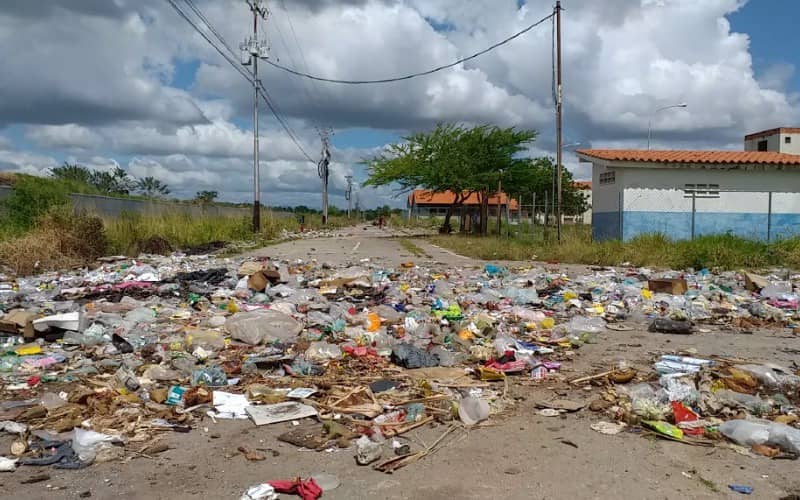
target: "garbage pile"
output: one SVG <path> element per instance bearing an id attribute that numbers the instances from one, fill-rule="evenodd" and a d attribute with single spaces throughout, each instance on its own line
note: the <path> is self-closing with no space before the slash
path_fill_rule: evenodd
<path id="1" fill-rule="evenodd" d="M 157 437 L 166 432 L 191 432 L 202 420 L 248 419 L 258 426 L 290 421 L 300 422 L 278 439 L 306 449 L 351 448 L 356 462 L 388 473 L 432 454 L 454 434 L 508 411 L 514 402 L 505 396 L 509 380 L 563 378 L 558 372 L 579 347 L 607 329 L 626 330 L 647 325 L 656 332 L 690 334 L 702 323 L 740 329 L 767 326 L 797 328 L 796 276 L 788 279 L 731 273 L 655 273 L 645 269 L 597 269 L 578 278 L 540 268 L 509 269 L 496 265 L 465 269 L 427 269 L 410 262 L 389 270 L 366 259 L 343 267 L 312 261 L 247 260 L 177 254 L 169 257 L 106 258 L 97 269 L 46 274 L 28 278 L 0 277 L 0 350 L 0 431 L 14 437 L 9 450 L 0 450 L 0 471 L 23 466 L 84 467 L 92 463 L 159 453 L 167 448 Z M 650 383 L 608 390 L 607 404 L 593 405 L 626 425 L 643 425 L 677 439 L 717 430 L 737 442 L 792 454 L 800 450 L 793 423 L 798 377 L 782 368 L 666 356 L 655 365 L 661 375 L 660 388 Z M 442 437 L 425 449 L 409 443 L 401 435 L 433 422 L 444 424 Z M 254 485 L 252 494 L 267 498 L 280 488 L 318 490 L 312 477 L 307 482 Z M 628 384 L 638 377 L 634 369 L 620 365 L 602 376 L 614 384 Z M 261 452 L 245 448 L 238 450 L 249 460 L 263 460 Z M 611 434 L 623 424 L 605 422 L 597 429 Z M 744 410 L 763 420 L 730 420 Z"/>

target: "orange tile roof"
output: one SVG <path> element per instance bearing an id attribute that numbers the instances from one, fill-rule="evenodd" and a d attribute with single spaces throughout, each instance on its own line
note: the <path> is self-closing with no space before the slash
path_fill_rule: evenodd
<path id="1" fill-rule="evenodd" d="M 800 166 L 800 155 L 772 152 L 713 151 L 669 150 L 617 150 L 595 149 L 582 149 L 576 151 L 580 156 L 589 159 L 597 159 L 609 161 L 696 164 L 752 164 Z"/>
<path id="2" fill-rule="evenodd" d="M 438 192 L 434 192 L 427 190 L 414 190 L 408 197 L 408 205 L 413 203 L 418 206 L 433 205 L 451 205 L 455 200 L 455 195 L 452 191 Z M 477 193 L 470 193 L 463 205 L 479 205 L 480 201 Z M 498 204 L 498 197 L 495 195 L 489 197 L 489 206 L 495 206 Z M 505 206 L 508 202 L 508 197 L 505 193 L 501 193 L 500 198 L 500 203 Z M 517 210 L 517 200 L 511 199 L 508 209 Z"/>
<path id="3" fill-rule="evenodd" d="M 592 188 L 592 181 L 573 181 L 573 186 L 578 189 L 581 190 L 591 190 Z"/>
<path id="4" fill-rule="evenodd" d="M 786 127 L 779 127 L 749 134 L 745 136 L 745 140 L 751 140 L 766 137 L 777 134 L 782 133 L 789 134 L 793 134 L 800 133 L 800 128 Z"/>

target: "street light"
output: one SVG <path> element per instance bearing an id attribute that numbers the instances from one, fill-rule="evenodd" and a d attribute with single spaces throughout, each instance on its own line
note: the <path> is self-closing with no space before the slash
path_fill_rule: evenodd
<path id="1" fill-rule="evenodd" d="M 662 107 L 655 110 L 651 113 L 648 124 L 648 131 L 647 150 L 650 150 L 652 120 L 655 115 L 656 114 L 661 111 L 673 108 L 686 108 L 688 105 L 685 103 L 681 103 L 679 104 L 671 105 Z"/>

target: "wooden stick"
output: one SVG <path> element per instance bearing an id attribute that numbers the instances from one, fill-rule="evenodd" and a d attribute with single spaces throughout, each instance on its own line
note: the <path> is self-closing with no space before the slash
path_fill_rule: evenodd
<path id="1" fill-rule="evenodd" d="M 606 377 L 614 372 L 614 370 L 610 370 L 594 375 L 582 377 L 574 380 L 570 381 L 570 384 L 577 384 Z"/>

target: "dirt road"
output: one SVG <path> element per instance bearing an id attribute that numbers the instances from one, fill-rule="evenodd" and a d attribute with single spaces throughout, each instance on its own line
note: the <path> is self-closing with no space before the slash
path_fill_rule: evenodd
<path id="1" fill-rule="evenodd" d="M 24 468 L 12 473 L 0 473 L 0 497 L 21 499 L 114 498 L 139 499 L 238 499 L 249 486 L 268 480 L 290 478 L 324 472 L 338 476 L 342 485 L 324 495 L 326 499 L 557 499 L 596 498 L 641 499 L 737 498 L 728 488 L 729 483 L 753 486 L 753 498 L 778 498 L 800 491 L 797 462 L 746 457 L 724 447 L 706 448 L 647 438 L 630 432 L 608 437 L 590 430 L 590 424 L 603 418 L 587 410 L 561 417 L 548 418 L 536 415 L 534 401 L 552 396 L 552 387 L 557 387 L 565 398 L 591 402 L 601 390 L 566 389 L 564 383 L 550 382 L 537 386 L 513 383 L 509 394 L 518 402 L 508 416 L 491 419 L 491 426 L 460 433 L 449 445 L 438 452 L 389 476 L 355 464 L 352 449 L 333 452 L 302 451 L 274 438 L 292 427 L 291 422 L 256 428 L 248 421 L 204 421 L 189 434 L 168 434 L 171 449 L 152 458 L 139 457 L 126 463 L 101 463 L 79 471 L 35 470 Z M 772 331 L 747 336 L 719 330 L 682 337 L 650 333 L 641 328 L 631 332 L 603 332 L 597 342 L 580 348 L 573 362 L 564 365 L 563 373 L 567 379 L 603 370 L 621 358 L 646 371 L 654 355 L 694 347 L 699 356 L 714 354 L 790 364 L 800 346 L 800 340 Z M 450 268 L 480 264 L 411 238 L 417 249 L 381 230 L 360 228 L 343 231 L 335 238 L 294 241 L 261 249 L 256 254 L 284 258 L 314 258 L 335 263 L 356 262 L 365 258 L 391 266 L 407 260 Z M 265 462 L 249 462 L 235 450 L 241 445 L 268 450 Z M 410 433 L 416 443 L 431 443 L 447 428 L 440 426 Z M 51 478 L 32 484 L 20 482 L 43 471 Z"/>

